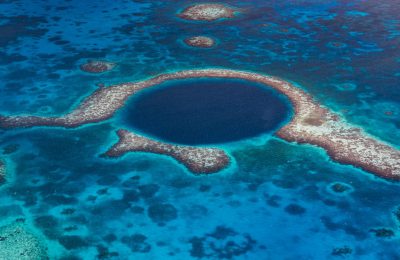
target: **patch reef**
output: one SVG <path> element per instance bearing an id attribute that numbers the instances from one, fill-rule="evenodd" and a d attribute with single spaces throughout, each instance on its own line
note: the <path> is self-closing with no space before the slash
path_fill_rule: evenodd
<path id="1" fill-rule="evenodd" d="M 6 179 L 6 166 L 4 161 L 0 158 L 0 186 L 5 183 Z"/>
<path id="2" fill-rule="evenodd" d="M 187 38 L 183 41 L 188 45 L 193 47 L 202 48 L 210 48 L 214 46 L 215 42 L 212 38 L 204 36 L 195 36 L 193 37 Z"/>
<path id="3" fill-rule="evenodd" d="M 90 61 L 86 63 L 81 65 L 80 68 L 83 71 L 90 73 L 101 73 L 109 71 L 113 69 L 116 65 L 116 64 L 111 62 L 105 61 L 95 60 L 97 61 Z"/>
<path id="4" fill-rule="evenodd" d="M 197 4 L 188 7 L 181 12 L 178 16 L 183 19 L 187 20 L 200 21 L 214 21 L 219 19 L 228 18 L 233 18 L 235 15 L 235 11 L 234 9 L 222 4 Z"/>

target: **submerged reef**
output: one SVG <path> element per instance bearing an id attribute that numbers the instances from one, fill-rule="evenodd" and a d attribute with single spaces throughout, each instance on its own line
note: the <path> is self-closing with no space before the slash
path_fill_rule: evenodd
<path id="1" fill-rule="evenodd" d="M 214 46 L 215 42 L 212 38 L 204 36 L 193 36 L 195 37 L 190 37 L 185 39 L 184 42 L 188 45 L 193 47 L 202 48 L 210 48 Z"/>
<path id="2" fill-rule="evenodd" d="M 6 179 L 6 166 L 3 160 L 0 157 L 0 186 L 5 183 Z"/>
<path id="3" fill-rule="evenodd" d="M 250 72 L 224 69 L 200 69 L 198 70 L 187 70 L 164 74 L 142 81 L 134 83 L 125 83 L 108 87 L 102 87 L 87 98 L 75 109 L 63 116 L 57 117 L 23 116 L 0 116 L 0 128 L 7 128 L 45 126 L 77 127 L 85 124 L 102 121 L 112 117 L 116 110 L 122 107 L 130 96 L 143 89 L 151 87 L 170 80 L 201 78 L 223 78 L 242 79 L 263 84 L 267 87 L 273 88 L 288 98 L 294 107 L 294 114 L 290 122 L 277 131 L 277 136 L 287 141 L 303 144 L 311 144 L 323 148 L 332 159 L 340 163 L 353 165 L 381 177 L 400 180 L 400 151 L 392 146 L 372 137 L 361 129 L 348 123 L 337 114 L 322 106 L 318 103 L 307 93 L 293 84 L 282 79 Z M 172 155 L 183 163 L 187 163 L 166 145 L 156 144 L 146 141 L 152 148 L 142 144 L 145 148 L 139 148 L 143 151 L 147 149 L 164 154 Z M 112 149 L 117 150 L 109 154 L 118 156 L 131 149 L 135 151 L 135 145 L 129 145 L 121 143 Z M 204 164 L 203 160 L 191 160 L 195 163 Z M 198 168 L 188 164 L 186 165 L 196 170 Z M 135 135 L 129 137 L 135 139 Z"/>
<path id="4" fill-rule="evenodd" d="M 3 147 L 3 154 L 6 155 L 11 154 L 15 152 L 19 149 L 19 144 L 10 144 Z"/>
<path id="5" fill-rule="evenodd" d="M 111 62 L 98 60 L 93 60 L 81 65 L 80 68 L 83 71 L 90 73 L 100 73 L 112 70 L 116 65 L 116 64 Z"/>
<path id="6" fill-rule="evenodd" d="M 31 259 L 40 260 L 44 259 L 48 259 L 47 254 L 45 248 L 41 244 L 38 238 L 25 228 L 23 224 L 18 223 L 14 223 L 6 226 L 0 227 L 0 259 L 14 260 Z"/>
<path id="7" fill-rule="evenodd" d="M 348 256 L 346 255 L 352 254 L 353 250 L 349 247 L 348 246 L 344 246 L 342 247 L 338 247 L 333 249 L 331 253 L 332 256 L 343 257 Z"/>
<path id="8" fill-rule="evenodd" d="M 394 212 L 392 212 L 398 225 L 400 225 L 400 206 L 398 206 L 392 211 Z"/>
<path id="9" fill-rule="evenodd" d="M 229 162 L 229 158 L 223 150 L 212 148 L 204 148 L 169 144 L 156 141 L 150 139 L 130 132 L 126 130 L 119 130 L 117 133 L 119 137 L 119 142 L 109 149 L 105 154 L 106 155 L 112 157 L 118 157 L 129 151 L 145 152 L 149 152 L 167 155 L 174 158 L 183 164 L 192 172 L 197 174 L 204 173 L 212 173 L 217 172 L 224 168 Z"/>
<path id="10" fill-rule="evenodd" d="M 376 237 L 385 238 L 390 238 L 396 235 L 392 229 L 382 228 L 377 228 L 375 229 L 370 229 L 370 232 L 374 233 Z"/>
<path id="11" fill-rule="evenodd" d="M 328 186 L 329 191 L 333 192 L 331 193 L 341 194 L 345 194 L 349 193 L 353 191 L 353 187 L 345 183 L 335 182 Z"/>
<path id="12" fill-rule="evenodd" d="M 246 255 L 246 254 L 254 249 L 257 241 L 252 238 L 249 234 L 243 234 L 239 233 L 231 228 L 223 226 L 217 226 L 213 232 L 205 234 L 201 237 L 196 236 L 191 238 L 189 242 L 191 243 L 192 247 L 189 254 L 193 257 L 201 259 L 203 258 L 218 259 L 232 259 L 237 257 Z"/>
<path id="13" fill-rule="evenodd" d="M 183 19 L 187 20 L 202 21 L 212 21 L 224 18 L 233 18 L 235 15 L 235 11 L 234 9 L 222 4 L 197 4 L 188 7 L 181 12 L 178 16 Z"/>

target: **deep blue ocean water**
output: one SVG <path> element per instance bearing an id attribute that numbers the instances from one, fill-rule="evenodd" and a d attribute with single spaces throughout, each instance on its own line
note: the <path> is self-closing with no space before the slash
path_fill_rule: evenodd
<path id="1" fill-rule="evenodd" d="M 375 177 L 369 173 L 331 161 L 324 151 L 313 146 L 288 143 L 269 134 L 222 145 L 236 161 L 224 173 L 206 176 L 194 176 L 168 157 L 142 153 L 131 153 L 119 159 L 106 159 L 99 156 L 117 140 L 115 130 L 125 126 L 119 116 L 102 123 L 88 125 L 77 129 L 41 128 L 0 131 L 1 157 L 6 160 L 9 171 L 6 184 L 0 188 L 0 226 L 19 220 L 36 233 L 48 249 L 50 259 L 386 259 L 399 259 L 399 220 L 395 214 L 400 204 L 400 184 Z M 112 1 L 0 0 L 0 114 L 60 115 L 69 110 L 97 88 L 96 83 L 112 84 L 143 79 L 162 73 L 185 69 L 216 67 L 245 70 L 277 76 L 293 82 L 315 97 L 318 101 L 369 133 L 396 146 L 400 147 L 400 4 L 398 0 L 328 1 L 307 0 L 293 1 L 217 1 L 241 8 L 242 12 L 237 18 L 210 23 L 186 22 L 176 17 L 175 13 L 195 1 Z M 89 59 L 105 59 L 119 63 L 115 70 L 99 75 L 92 75 L 81 72 L 78 66 Z M 198 49 L 182 46 L 182 38 L 199 34 L 210 35 L 218 40 L 218 45 L 210 49 Z M 333 192 L 331 188 L 339 182 L 349 189 L 342 193 Z M 391 231 L 389 236 L 378 236 L 381 228 Z"/>
<path id="2" fill-rule="evenodd" d="M 159 87 L 151 88 L 136 95 L 132 99 L 123 110 L 122 121 L 134 130 L 164 141 L 188 145 L 194 145 L 226 143 L 272 133 L 290 119 L 291 109 L 288 99 L 267 86 L 242 80 L 206 79 L 198 79 L 196 80 L 178 80 L 173 82 L 161 84 Z"/>

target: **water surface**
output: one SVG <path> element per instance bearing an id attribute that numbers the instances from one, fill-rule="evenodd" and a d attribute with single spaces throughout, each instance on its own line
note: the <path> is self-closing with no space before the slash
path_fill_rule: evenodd
<path id="1" fill-rule="evenodd" d="M 188 80 L 176 80 L 144 91 L 134 96 L 123 111 L 123 120 L 127 125 L 136 130 L 165 141 L 183 144 L 208 144 L 228 142 L 253 137 L 265 133 L 272 132 L 281 126 L 287 120 L 291 110 L 287 99 L 276 91 L 266 86 L 248 81 L 232 79 L 192 79 Z"/>

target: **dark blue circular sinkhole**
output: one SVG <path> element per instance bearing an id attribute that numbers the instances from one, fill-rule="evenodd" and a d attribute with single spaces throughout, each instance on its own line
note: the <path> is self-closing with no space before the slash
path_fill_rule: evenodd
<path id="1" fill-rule="evenodd" d="M 227 79 L 202 78 L 198 79 L 173 80 L 142 91 L 129 100 L 122 112 L 121 117 L 125 125 L 135 131 L 162 141 L 190 145 L 213 144 L 235 141 L 275 131 L 288 121 L 292 110 L 287 98 L 273 89 L 263 85 L 245 80 Z"/>

